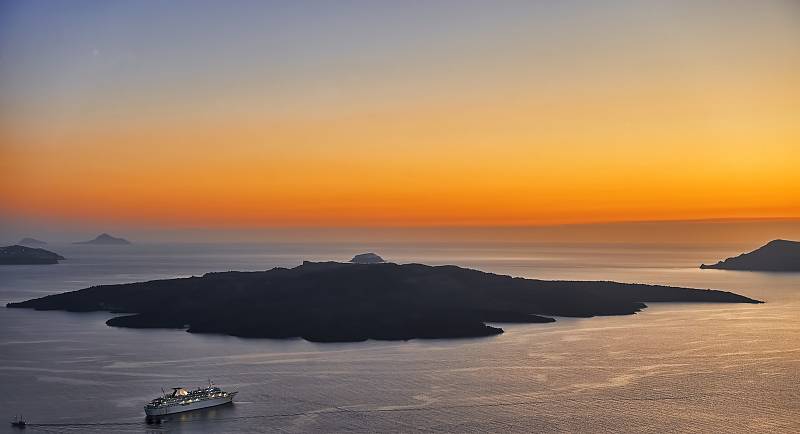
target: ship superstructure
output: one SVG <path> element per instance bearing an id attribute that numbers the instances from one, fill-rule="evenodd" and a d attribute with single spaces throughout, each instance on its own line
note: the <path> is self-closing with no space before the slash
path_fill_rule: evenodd
<path id="1" fill-rule="evenodd" d="M 145 412 L 147 416 L 160 416 L 204 408 L 226 404 L 232 401 L 237 392 L 226 392 L 210 383 L 208 387 L 198 388 L 190 391 L 181 387 L 172 388 L 172 393 L 166 393 L 159 397 L 154 399 L 144 407 Z"/>

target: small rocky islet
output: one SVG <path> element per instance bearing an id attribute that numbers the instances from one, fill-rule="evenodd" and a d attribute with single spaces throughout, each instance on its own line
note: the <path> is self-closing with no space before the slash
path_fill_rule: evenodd
<path id="1" fill-rule="evenodd" d="M 72 244 L 87 245 L 128 245 L 133 244 L 126 239 L 112 236 L 106 233 L 103 233 L 91 240 L 75 242 Z"/>
<path id="2" fill-rule="evenodd" d="M 49 244 L 45 241 L 30 237 L 23 237 L 17 244 L 17 245 L 28 246 L 28 247 L 35 246 L 41 246 Z"/>
<path id="3" fill-rule="evenodd" d="M 0 247 L 0 265 L 42 265 L 57 264 L 59 260 L 64 260 L 64 257 L 54 252 L 40 248 L 36 248 L 19 245 Z"/>

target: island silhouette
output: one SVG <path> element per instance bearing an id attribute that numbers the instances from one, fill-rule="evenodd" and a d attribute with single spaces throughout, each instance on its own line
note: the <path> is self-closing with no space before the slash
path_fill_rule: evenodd
<path id="1" fill-rule="evenodd" d="M 28 247 L 20 245 L 11 245 L 13 246 L 0 247 L 0 265 L 34 265 L 57 264 L 59 260 L 65 259 L 63 256 L 45 249 Z"/>
<path id="2" fill-rule="evenodd" d="M 776 239 L 753 251 L 729 258 L 712 265 L 701 264 L 700 269 L 706 269 L 738 270 L 747 271 L 800 271 L 800 242 L 780 239 Z"/>
<path id="3" fill-rule="evenodd" d="M 40 246 L 45 245 L 48 243 L 47 242 L 30 237 L 25 237 L 18 242 L 17 245 L 30 246 Z"/>
<path id="4" fill-rule="evenodd" d="M 105 285 L 10 304 L 6 307 L 86 312 L 103 311 L 128 314 L 107 320 L 109 326 L 141 328 L 185 328 L 190 332 L 265 338 L 300 338 L 318 342 L 476 337 L 494 335 L 504 332 L 501 328 L 486 324 L 501 322 L 541 323 L 556 321 L 551 316 L 580 317 L 633 314 L 645 308 L 644 302 L 691 302 L 762 303 L 731 292 L 603 281 L 545 281 L 506 276 L 451 265 L 431 266 L 420 264 L 361 264 L 330 262 L 304 262 L 301 266 L 254 272 L 216 272 L 197 277 L 160 280 L 127 284 Z"/>
<path id="5" fill-rule="evenodd" d="M 124 238 L 118 238 L 110 235 L 106 233 L 102 233 L 92 240 L 76 242 L 72 244 L 95 245 L 128 245 L 132 243 Z"/>
<path id="6" fill-rule="evenodd" d="M 371 252 L 365 253 L 355 255 L 349 262 L 351 263 L 364 264 L 374 264 L 387 262 L 383 258 L 376 254 Z"/>

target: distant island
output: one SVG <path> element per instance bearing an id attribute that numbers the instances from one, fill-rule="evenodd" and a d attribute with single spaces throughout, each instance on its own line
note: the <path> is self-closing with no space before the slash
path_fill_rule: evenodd
<path id="1" fill-rule="evenodd" d="M 707 269 L 740 270 L 747 271 L 800 271 L 800 242 L 779 239 L 771 241 L 765 245 L 753 251 L 729 258 L 712 265 L 701 264 L 700 269 Z"/>
<path id="2" fill-rule="evenodd" d="M 362 254 L 358 254 L 353 257 L 349 262 L 359 264 L 375 264 L 387 262 L 383 258 L 378 255 L 374 253 L 364 253 Z"/>
<path id="3" fill-rule="evenodd" d="M 127 245 L 131 244 L 131 242 L 123 238 L 114 237 L 106 233 L 98 235 L 94 240 L 76 242 L 72 244 L 79 244 L 102 245 Z"/>
<path id="4" fill-rule="evenodd" d="M 59 260 L 65 259 L 63 256 L 47 250 L 39 248 L 34 248 L 18 245 L 11 245 L 13 246 L 0 247 L 0 265 L 34 265 L 57 264 Z"/>
<path id="5" fill-rule="evenodd" d="M 45 245 L 48 243 L 47 242 L 33 238 L 29 237 L 25 237 L 17 243 L 18 245 L 29 246 L 40 246 Z"/>
<path id="6" fill-rule="evenodd" d="M 453 266 L 431 266 L 419 264 L 360 264 L 329 262 L 306 262 L 294 268 L 275 268 L 269 271 L 208 273 L 201 277 L 170 279 L 127 284 L 97 286 L 11 304 L 6 307 L 84 312 L 103 311 L 126 314 L 106 321 L 109 326 L 140 328 L 185 328 L 194 333 L 214 333 L 245 337 L 276 338 L 301 338 L 318 342 L 337 342 L 375 340 L 406 340 L 416 338 L 451 338 L 490 336 L 504 332 L 501 328 L 486 324 L 499 322 L 542 323 L 555 321 L 551 316 L 581 317 L 633 314 L 645 308 L 644 302 L 687 302 L 762 303 L 747 297 L 724 291 L 598 281 L 548 281 L 517 278 Z"/>

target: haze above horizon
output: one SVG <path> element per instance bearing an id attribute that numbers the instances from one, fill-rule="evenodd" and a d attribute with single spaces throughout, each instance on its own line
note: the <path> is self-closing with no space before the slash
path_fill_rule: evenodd
<path id="1" fill-rule="evenodd" d="M 104 228 L 433 227 L 485 227 L 698 219 L 798 219 L 800 210 L 800 4 L 780 1 L 670 2 L 372 2 L 177 1 L 164 3 L 80 1 L 67 2 L 10 1 L 0 4 L 0 225 L 23 227 L 30 221 L 49 227 L 83 225 Z"/>

